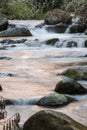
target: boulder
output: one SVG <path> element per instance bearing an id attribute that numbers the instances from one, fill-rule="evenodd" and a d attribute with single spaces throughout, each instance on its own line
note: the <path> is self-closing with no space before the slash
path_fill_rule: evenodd
<path id="1" fill-rule="evenodd" d="M 44 106 L 54 106 L 54 107 L 63 105 L 67 104 L 68 100 L 67 100 L 66 96 L 62 95 L 64 94 L 59 94 L 53 93 L 55 94 L 51 94 L 47 96 L 41 98 L 37 103 L 37 105 Z"/>
<path id="2" fill-rule="evenodd" d="M 46 41 L 47 46 L 48 45 L 53 45 L 60 40 L 57 38 L 53 38 Z"/>
<path id="3" fill-rule="evenodd" d="M 87 130 L 87 127 L 82 125 L 82 124 L 79 123 L 74 120 L 68 116 L 60 112 L 58 112 L 50 110 L 43 110 L 38 112 L 32 116 L 24 123 L 23 130 Z"/>
<path id="4" fill-rule="evenodd" d="M 78 83 L 72 80 L 64 81 L 62 80 L 60 81 L 56 84 L 55 91 L 62 94 L 68 94 L 72 95 L 81 94 L 86 94 L 87 93 L 87 89 L 82 86 Z"/>
<path id="5" fill-rule="evenodd" d="M 49 25 L 54 25 L 59 23 L 70 24 L 72 20 L 72 18 L 69 13 L 66 12 L 62 10 L 58 9 L 53 9 L 55 10 L 49 11 L 47 12 L 45 16 L 45 23 Z"/>
<path id="6" fill-rule="evenodd" d="M 32 35 L 28 29 L 27 28 L 19 27 L 15 27 L 11 28 L 8 28 L 7 30 L 0 32 L 0 37 L 11 37 L 24 36 L 32 36 Z"/>
<path id="7" fill-rule="evenodd" d="M 86 27 L 86 25 L 84 24 L 73 24 L 75 25 L 71 25 L 70 29 L 70 33 L 83 33 L 85 31 Z"/>
<path id="8" fill-rule="evenodd" d="M 45 29 L 49 32 L 62 33 L 64 33 L 66 30 L 68 26 L 69 25 L 61 23 L 59 24 L 53 25 L 49 25 L 45 26 Z"/>
<path id="9" fill-rule="evenodd" d="M 0 91 L 2 91 L 2 86 L 0 84 Z"/>
<path id="10" fill-rule="evenodd" d="M 76 69 L 70 68 L 66 70 L 61 73 L 63 75 L 76 80 L 80 79 L 81 77 L 79 73 Z"/>
<path id="11" fill-rule="evenodd" d="M 85 66 L 82 66 L 78 67 L 70 68 L 62 72 L 61 75 L 63 75 L 71 78 L 75 80 L 87 80 L 87 67 Z"/>
<path id="12" fill-rule="evenodd" d="M 0 31 L 6 30 L 8 26 L 8 21 L 6 17 L 2 14 L 0 12 Z"/>

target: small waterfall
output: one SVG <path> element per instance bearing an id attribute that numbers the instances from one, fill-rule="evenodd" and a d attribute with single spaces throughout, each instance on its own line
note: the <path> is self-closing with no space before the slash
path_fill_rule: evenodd
<path id="1" fill-rule="evenodd" d="M 15 105 L 35 105 L 40 98 L 34 98 L 30 99 L 12 99 L 11 102 Z"/>

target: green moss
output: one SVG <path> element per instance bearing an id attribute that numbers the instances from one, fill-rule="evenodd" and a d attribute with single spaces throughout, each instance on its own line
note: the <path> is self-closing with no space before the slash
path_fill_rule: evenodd
<path id="1" fill-rule="evenodd" d="M 81 79 L 81 77 L 77 70 L 73 69 L 68 69 L 63 72 L 61 74 L 69 77 L 76 80 Z"/>
<path id="2" fill-rule="evenodd" d="M 84 88 L 79 84 L 73 81 L 67 81 L 65 82 L 61 81 L 57 83 L 55 89 L 56 92 L 64 94 L 80 94 L 87 93 L 87 90 Z"/>

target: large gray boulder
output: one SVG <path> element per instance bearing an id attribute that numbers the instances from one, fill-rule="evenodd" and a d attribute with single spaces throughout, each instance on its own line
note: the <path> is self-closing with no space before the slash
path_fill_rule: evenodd
<path id="1" fill-rule="evenodd" d="M 8 21 L 6 17 L 2 14 L 0 12 L 0 31 L 6 30 L 8 26 Z"/>
<path id="2" fill-rule="evenodd" d="M 53 111 L 51 110 L 44 110 L 40 111 L 35 114 L 31 117 L 24 123 L 23 130 L 87 130 L 87 127 L 86 127 L 79 123 L 73 120 L 73 119 L 66 115 L 62 113 Z"/>
<path id="3" fill-rule="evenodd" d="M 62 10 L 58 9 L 53 9 L 55 10 L 50 11 L 49 10 L 45 16 L 45 23 L 49 25 L 54 25 L 59 23 L 70 24 L 72 19 L 72 18 L 69 13 L 66 12 Z"/>
<path id="4" fill-rule="evenodd" d="M 24 36 L 32 36 L 31 32 L 26 28 L 22 27 L 14 27 L 12 28 L 8 28 L 7 30 L 0 32 L 0 37 L 11 37 Z"/>

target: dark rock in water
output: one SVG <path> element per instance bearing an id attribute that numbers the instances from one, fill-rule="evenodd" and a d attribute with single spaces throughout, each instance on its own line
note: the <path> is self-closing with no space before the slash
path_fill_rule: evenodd
<path id="1" fill-rule="evenodd" d="M 87 127 L 86 127 L 79 123 L 74 120 L 68 116 L 60 112 L 56 112 L 51 110 L 43 110 L 38 112 L 32 116 L 24 123 L 23 130 L 87 130 Z"/>
<path id="2" fill-rule="evenodd" d="M 85 31 L 85 35 L 87 35 L 87 28 Z"/>
<path id="3" fill-rule="evenodd" d="M 77 42 L 73 41 L 69 41 L 68 43 L 67 41 L 67 47 L 77 47 Z"/>
<path id="4" fill-rule="evenodd" d="M 87 47 L 87 39 L 84 44 L 84 47 Z"/>
<path id="5" fill-rule="evenodd" d="M 57 93 L 53 93 L 55 94 L 51 94 L 47 96 L 41 98 L 37 103 L 37 105 L 44 106 L 48 107 L 47 106 L 53 107 L 57 107 L 65 105 L 73 101 L 75 101 L 75 100 L 69 97 L 66 97 L 65 95 Z"/>
<path id="6" fill-rule="evenodd" d="M 53 9 L 55 10 L 50 11 L 49 10 L 45 16 L 45 23 L 49 25 L 54 25 L 59 23 L 70 24 L 72 19 L 72 18 L 69 13 L 66 12 L 62 10 L 58 9 Z"/>
<path id="7" fill-rule="evenodd" d="M 38 105 L 43 106 L 58 106 L 65 105 L 67 103 L 67 99 L 64 95 L 60 94 L 50 94 L 50 95 L 43 97 L 37 102 Z"/>
<path id="8" fill-rule="evenodd" d="M 40 24 L 35 26 L 35 28 L 42 28 L 45 24 L 46 23 L 42 23 Z"/>
<path id="9" fill-rule="evenodd" d="M 81 77 L 79 73 L 76 69 L 70 68 L 66 70 L 61 73 L 63 75 L 76 80 L 80 79 Z"/>
<path id="10" fill-rule="evenodd" d="M 0 84 L 0 91 L 2 91 L 2 86 Z"/>
<path id="11" fill-rule="evenodd" d="M 9 99 L 5 99 L 5 104 L 8 105 L 14 105 L 14 103 Z"/>
<path id="12" fill-rule="evenodd" d="M 0 60 L 10 60 L 11 58 L 12 57 L 8 57 L 2 56 L 4 57 L 0 57 Z"/>
<path id="13" fill-rule="evenodd" d="M 0 42 L 2 44 L 14 44 L 23 43 L 28 40 L 26 39 L 14 40 L 9 39 L 5 39 L 1 41 Z"/>
<path id="14" fill-rule="evenodd" d="M 62 33 L 64 33 L 68 26 L 69 25 L 65 24 L 59 23 L 61 24 L 51 25 L 45 26 L 46 30 L 49 32 Z"/>
<path id="15" fill-rule="evenodd" d="M 85 31 L 86 27 L 86 25 L 84 24 L 75 24 L 71 26 L 70 29 L 70 33 L 83 33 Z"/>
<path id="16" fill-rule="evenodd" d="M 62 72 L 61 75 L 63 75 L 71 78 L 75 80 L 87 80 L 87 67 L 85 66 L 79 66 L 81 67 L 70 68 Z"/>
<path id="17" fill-rule="evenodd" d="M 64 80 L 60 81 L 56 84 L 55 91 L 62 94 L 69 94 L 73 95 L 80 94 L 86 94 L 87 93 L 87 89 L 82 86 L 78 83 L 72 80 L 66 81 L 62 81 Z"/>
<path id="18" fill-rule="evenodd" d="M 6 17 L 4 17 L 6 16 L 0 13 L 0 31 L 6 30 L 8 26 L 8 21 Z"/>
<path id="19" fill-rule="evenodd" d="M 57 38 L 53 38 L 46 41 L 47 46 L 48 45 L 53 45 L 58 41 L 60 40 Z"/>
<path id="20" fill-rule="evenodd" d="M 16 27 L 14 28 L 8 29 L 4 31 L 0 32 L 0 37 L 11 37 L 24 36 L 32 36 L 32 35 L 28 29 L 21 27 Z"/>

